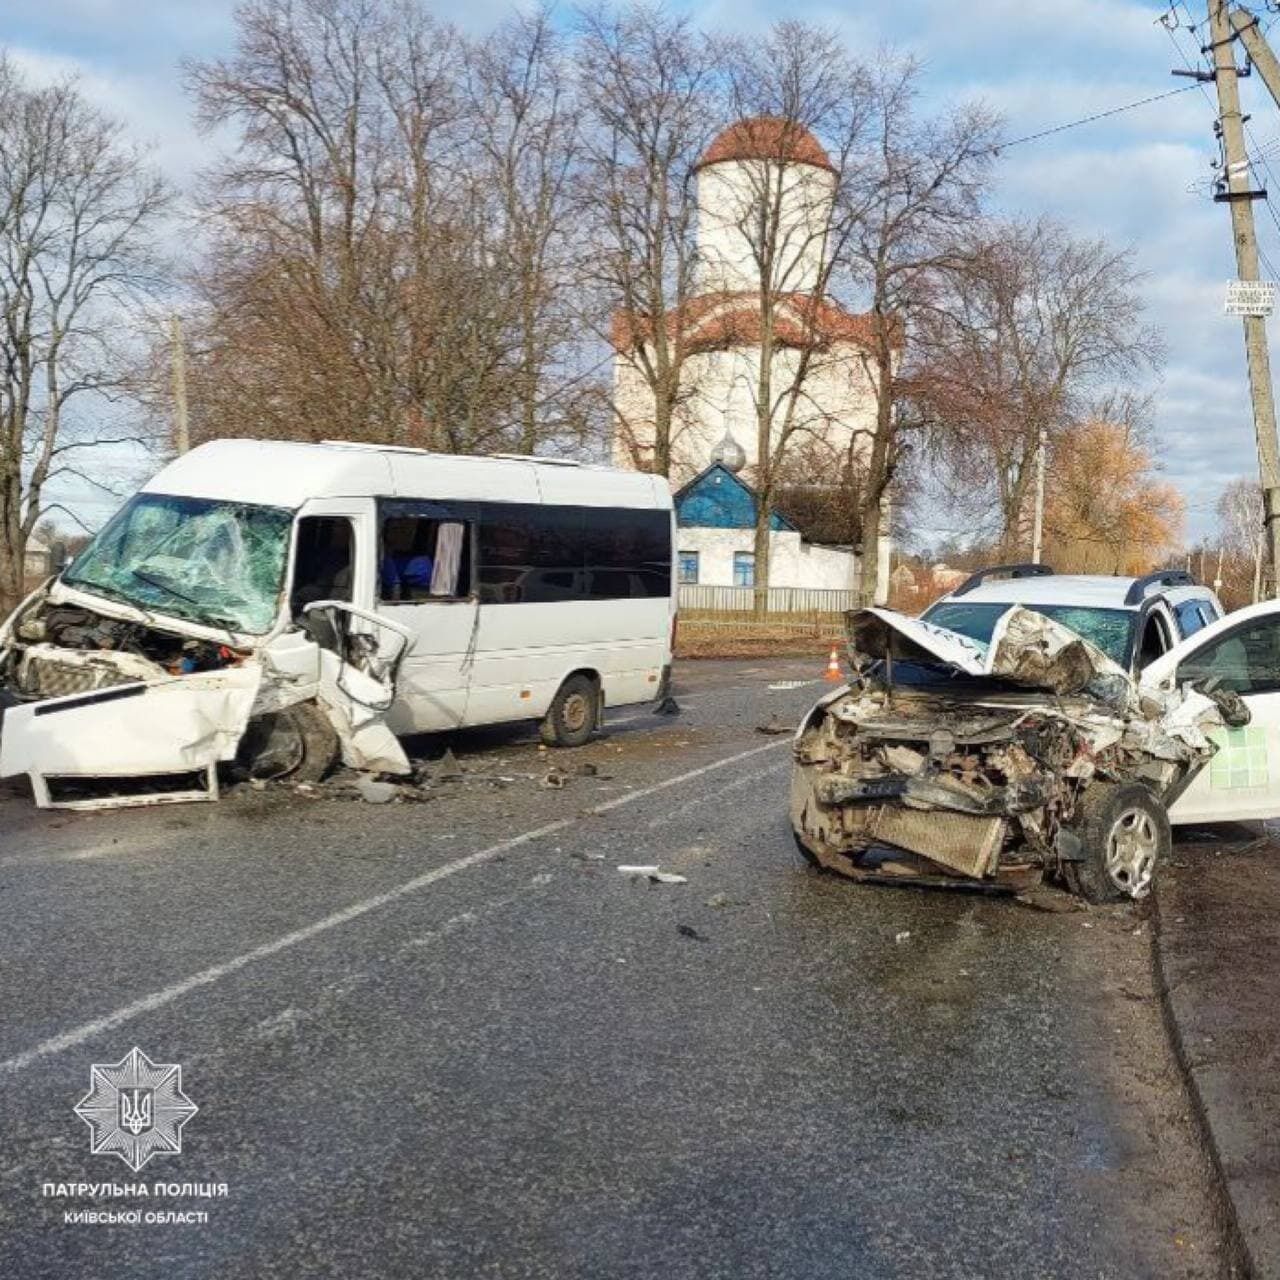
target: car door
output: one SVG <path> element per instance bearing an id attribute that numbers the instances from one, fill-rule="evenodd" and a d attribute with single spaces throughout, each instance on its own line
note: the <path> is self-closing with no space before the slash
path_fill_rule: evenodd
<path id="1" fill-rule="evenodd" d="M 1272 601 L 1239 611 L 1200 630 L 1152 664 L 1143 673 L 1142 684 L 1170 688 L 1211 679 L 1240 695 L 1251 712 L 1251 723 L 1244 728 L 1214 728 L 1208 734 L 1218 745 L 1218 751 L 1169 810 L 1172 823 L 1219 822 L 1280 817 L 1280 602 Z"/>

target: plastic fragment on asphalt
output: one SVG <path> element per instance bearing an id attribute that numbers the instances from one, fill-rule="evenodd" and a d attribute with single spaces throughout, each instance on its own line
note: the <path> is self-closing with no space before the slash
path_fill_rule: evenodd
<path id="1" fill-rule="evenodd" d="M 633 878 L 647 878 L 651 883 L 668 884 L 674 885 L 687 883 L 687 877 L 675 873 L 663 872 L 658 865 L 630 865 L 624 864 L 616 867 L 620 873 Z"/>
<path id="2" fill-rule="evenodd" d="M 360 777 L 356 783 L 356 789 L 364 801 L 374 804 L 383 804 L 394 800 L 398 793 L 399 788 L 394 784 L 365 777 Z"/>
<path id="3" fill-rule="evenodd" d="M 896 933 L 895 938 L 895 943 L 900 944 L 907 942 L 910 938 L 911 934 L 909 930 L 903 930 Z"/>
<path id="4" fill-rule="evenodd" d="M 435 782 L 458 779 L 463 776 L 463 772 L 451 748 L 446 750 L 433 771 L 432 777 Z"/>

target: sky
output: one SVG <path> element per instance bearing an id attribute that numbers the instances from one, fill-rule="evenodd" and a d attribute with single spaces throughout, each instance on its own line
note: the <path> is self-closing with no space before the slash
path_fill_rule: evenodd
<path id="1" fill-rule="evenodd" d="M 1223 315 L 1224 284 L 1234 275 L 1228 211 L 1211 200 L 1214 111 L 1211 85 L 1004 151 L 992 176 L 992 201 L 1004 213 L 1054 214 L 1076 232 L 1135 247 L 1150 318 L 1164 333 L 1168 357 L 1155 391 L 1154 448 L 1164 475 L 1186 498 L 1189 539 L 1212 534 L 1217 493 L 1235 475 L 1257 476 L 1240 321 Z M 1172 34 L 1158 21 L 1171 7 L 1160 0 L 789 0 L 685 0 L 684 7 L 707 26 L 749 34 L 784 16 L 832 26 L 844 32 L 853 53 L 871 56 L 883 44 L 911 51 L 924 61 L 929 96 L 936 102 L 981 97 L 1004 115 L 1006 139 L 1018 138 L 1186 84 L 1169 76 L 1184 56 L 1196 60 L 1205 36 L 1187 25 L 1204 19 L 1204 0 L 1174 9 L 1181 27 Z M 218 145 L 196 132 L 182 85 L 180 60 L 228 54 L 234 40 L 233 0 L 5 0 L 0 41 L 32 76 L 43 79 L 74 70 L 89 98 L 123 120 L 135 137 L 155 147 L 154 160 L 180 188 L 187 188 Z M 1280 135 L 1280 114 L 1255 76 L 1242 84 L 1255 147 L 1264 153 Z M 476 32 L 499 20 L 508 6 L 495 0 L 438 0 L 432 12 Z M 1256 205 L 1262 254 L 1280 265 L 1280 149 L 1275 154 L 1274 208 Z M 82 489 L 64 493 L 94 526 L 108 514 L 114 500 Z M 931 535 L 950 533 L 941 517 Z"/>

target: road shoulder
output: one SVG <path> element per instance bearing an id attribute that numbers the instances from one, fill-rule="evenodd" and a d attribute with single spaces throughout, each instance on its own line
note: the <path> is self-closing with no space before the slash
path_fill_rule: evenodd
<path id="1" fill-rule="evenodd" d="M 1223 1209 L 1247 1273 L 1257 1278 L 1280 1277 L 1280 1037 L 1280 1001 L 1276 987 L 1280 959 L 1280 843 L 1255 829 L 1234 828 L 1190 833 L 1180 840 L 1156 887 L 1157 977 L 1177 1055 L 1183 1065 L 1224 1195 Z"/>

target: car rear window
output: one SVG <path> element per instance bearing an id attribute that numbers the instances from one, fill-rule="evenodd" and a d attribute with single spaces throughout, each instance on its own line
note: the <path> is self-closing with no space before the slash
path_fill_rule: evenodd
<path id="1" fill-rule="evenodd" d="M 1024 607 L 1062 624 L 1088 640 L 1123 668 L 1128 666 L 1134 612 L 1122 610 L 1066 605 L 1023 604 Z M 989 645 L 997 620 L 1013 606 L 1013 602 L 986 603 L 943 600 L 925 612 L 923 618 L 932 624 L 947 628 L 984 645 Z"/>

